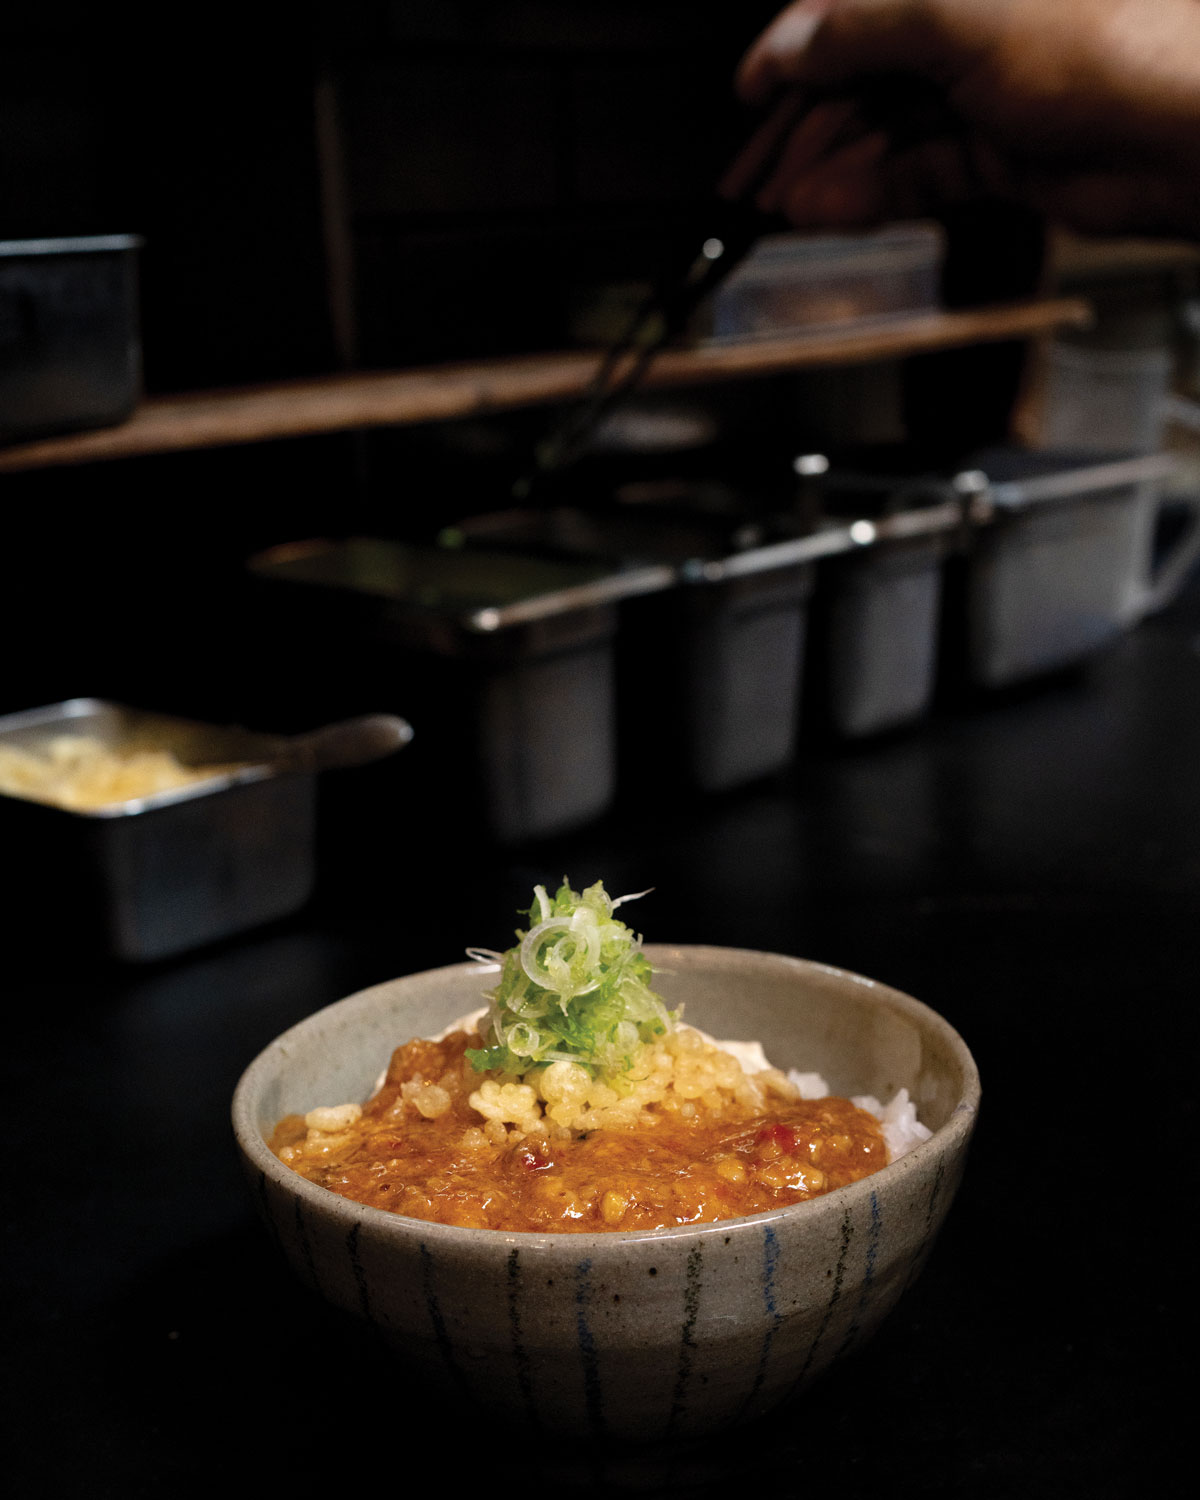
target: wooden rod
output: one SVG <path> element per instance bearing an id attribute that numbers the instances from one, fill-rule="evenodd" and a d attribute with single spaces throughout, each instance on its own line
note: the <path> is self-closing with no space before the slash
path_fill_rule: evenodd
<path id="1" fill-rule="evenodd" d="M 518 356 L 398 371 L 344 373 L 261 386 L 145 398 L 129 420 L 119 426 L 23 443 L 0 450 L 0 474 L 371 428 L 443 421 L 565 402 L 583 393 L 600 356 L 580 351 Z M 1045 299 L 993 307 L 909 315 L 875 323 L 737 343 L 665 349 L 644 377 L 645 388 L 661 389 L 778 374 L 793 369 L 865 363 L 962 346 L 1043 336 L 1062 328 L 1085 326 L 1092 316 L 1086 303 L 1076 299 Z"/>

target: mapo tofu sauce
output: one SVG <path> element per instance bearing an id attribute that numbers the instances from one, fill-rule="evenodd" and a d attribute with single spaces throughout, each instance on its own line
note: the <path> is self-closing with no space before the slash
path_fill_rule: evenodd
<path id="1" fill-rule="evenodd" d="M 817 1196 L 869 1175 L 887 1164 L 888 1152 L 877 1119 L 843 1098 L 810 1101 L 772 1095 L 767 1113 L 723 1105 L 719 1110 L 669 1094 L 631 1125 L 575 1132 L 544 1122 L 540 1129 L 518 1130 L 487 1119 L 468 1101 L 481 1080 L 463 1054 L 481 1040 L 459 1030 L 440 1042 L 414 1041 L 395 1050 L 384 1085 L 360 1111 L 344 1107 L 287 1117 L 273 1133 L 271 1149 L 302 1176 L 347 1198 L 409 1216 L 461 1226 L 536 1232 L 634 1231 L 739 1217 Z"/>

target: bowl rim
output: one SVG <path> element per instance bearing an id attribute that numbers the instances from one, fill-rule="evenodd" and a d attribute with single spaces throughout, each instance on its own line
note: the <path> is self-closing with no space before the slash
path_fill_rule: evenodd
<path id="1" fill-rule="evenodd" d="M 399 975 L 357 991 L 308 1014 L 267 1044 L 242 1072 L 232 1096 L 231 1124 L 246 1165 L 258 1171 L 261 1187 L 266 1178 L 320 1216 L 342 1222 L 346 1228 L 369 1227 L 381 1234 L 405 1241 L 415 1234 L 430 1242 L 498 1250 L 517 1246 L 539 1253 L 609 1254 L 623 1246 L 668 1240 L 705 1238 L 752 1232 L 779 1221 L 819 1215 L 863 1200 L 886 1184 L 893 1185 L 921 1170 L 926 1161 L 939 1158 L 966 1144 L 973 1132 L 981 1100 L 981 1081 L 976 1061 L 957 1029 L 929 1005 L 882 982 L 835 965 L 766 950 L 699 944 L 647 943 L 644 948 L 649 957 L 678 953 L 695 960 L 716 959 L 749 961 L 753 965 L 794 967 L 797 973 L 818 973 L 859 986 L 938 1033 L 959 1065 L 963 1081 L 959 1096 L 946 1122 L 897 1160 L 864 1178 L 813 1198 L 741 1217 L 644 1230 L 564 1232 L 521 1231 L 466 1227 L 419 1219 L 345 1198 L 300 1176 L 273 1154 L 257 1125 L 253 1103 L 260 1083 L 296 1034 L 337 1010 L 364 1007 L 382 992 L 408 980 L 479 973 L 479 964 L 469 961 Z"/>

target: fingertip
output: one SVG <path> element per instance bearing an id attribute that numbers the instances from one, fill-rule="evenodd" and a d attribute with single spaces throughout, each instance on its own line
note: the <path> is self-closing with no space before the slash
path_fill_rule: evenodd
<path id="1" fill-rule="evenodd" d="M 831 7 L 832 0 L 795 0 L 775 17 L 746 52 L 735 72 L 734 83 L 735 91 L 748 105 L 764 104 L 782 84 L 796 80 L 802 71 L 803 59 L 812 38 Z"/>

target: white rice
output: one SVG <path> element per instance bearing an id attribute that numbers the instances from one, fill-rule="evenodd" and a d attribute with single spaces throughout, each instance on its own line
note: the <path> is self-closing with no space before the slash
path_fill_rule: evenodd
<path id="1" fill-rule="evenodd" d="M 902 1087 L 886 1105 L 872 1095 L 852 1096 L 850 1101 L 879 1120 L 889 1152 L 889 1161 L 895 1161 L 917 1145 L 931 1137 L 932 1131 L 918 1119 L 915 1103 L 911 1100 L 907 1089 Z M 828 1096 L 831 1091 L 823 1076 L 814 1072 L 805 1073 L 794 1069 L 787 1072 L 788 1079 L 797 1089 L 803 1099 L 810 1100 Z"/>
<path id="2" fill-rule="evenodd" d="M 906 1088 L 901 1088 L 886 1105 L 872 1095 L 851 1096 L 851 1102 L 872 1115 L 879 1121 L 889 1154 L 889 1161 L 895 1161 L 917 1145 L 931 1137 L 932 1131 L 918 1119 L 916 1108 Z M 760 1043 L 707 1039 L 736 1056 L 748 1074 L 761 1071 L 771 1066 Z M 830 1096 L 831 1089 L 821 1074 L 791 1069 L 786 1076 L 804 1100 L 814 1100 Z"/>

